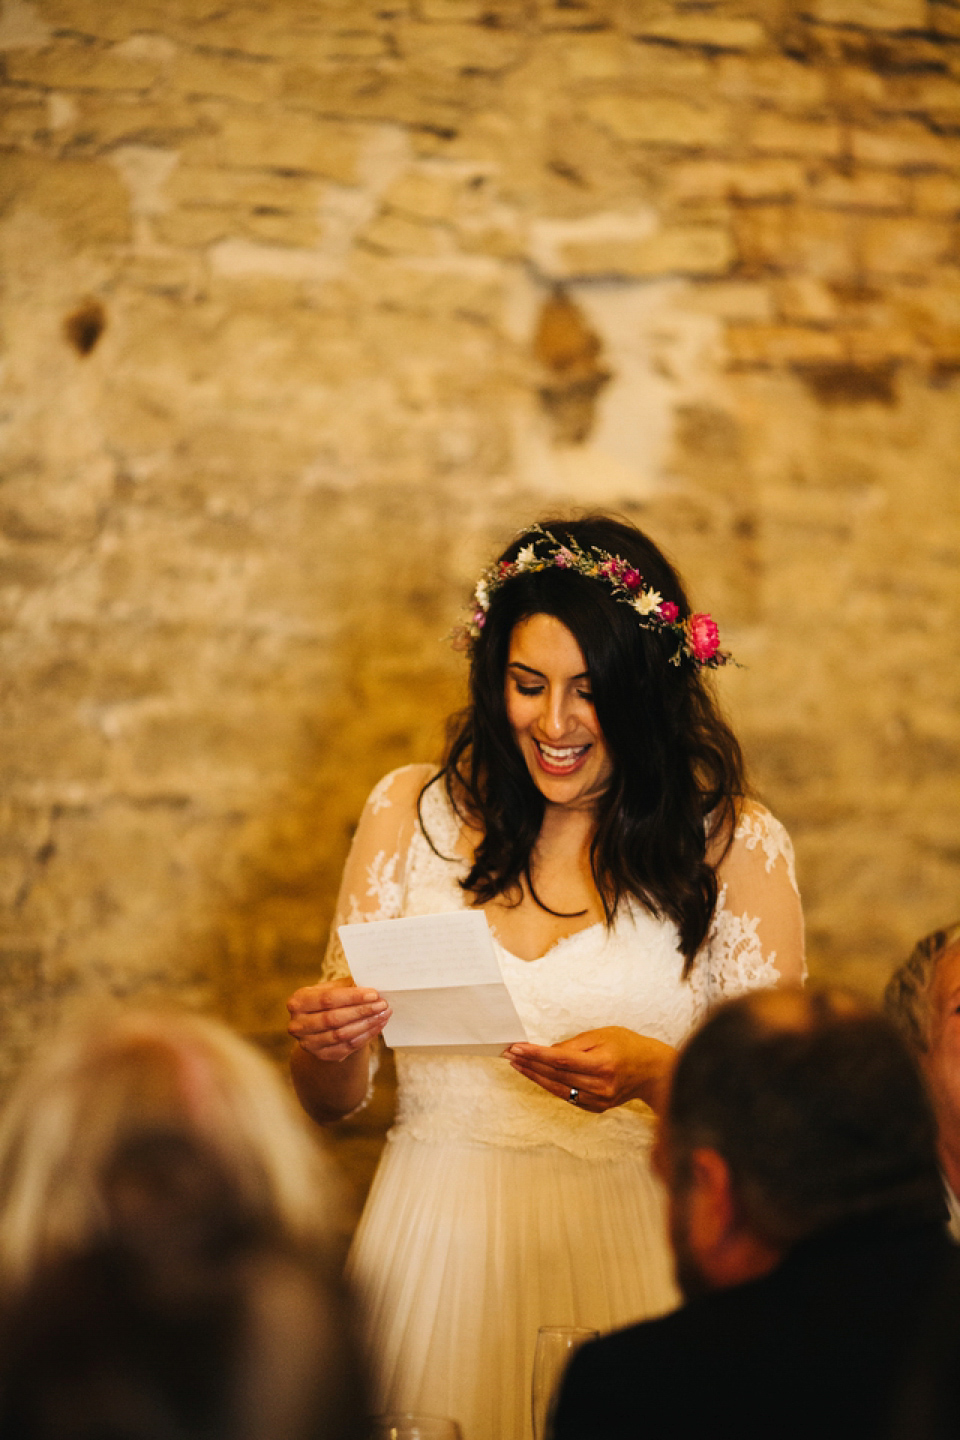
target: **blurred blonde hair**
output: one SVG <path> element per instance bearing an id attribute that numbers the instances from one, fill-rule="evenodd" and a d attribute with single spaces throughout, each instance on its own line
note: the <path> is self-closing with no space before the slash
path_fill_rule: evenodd
<path id="1" fill-rule="evenodd" d="M 249 1212 L 298 1242 L 324 1249 L 337 1201 L 334 1180 L 316 1141 L 267 1058 L 216 1020 L 185 1012 L 99 1006 L 79 1014 L 42 1044 L 18 1082 L 0 1119 L 0 1281 L 18 1288 L 43 1264 L 98 1239 L 109 1223 L 103 1188 L 104 1171 L 124 1140 L 145 1130 L 171 1129 L 192 1134 L 212 1151 Z"/>

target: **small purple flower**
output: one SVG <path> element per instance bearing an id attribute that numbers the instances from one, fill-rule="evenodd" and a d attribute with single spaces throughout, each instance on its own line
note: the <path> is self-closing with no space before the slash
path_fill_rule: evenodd
<path id="1" fill-rule="evenodd" d="M 634 593 L 640 589 L 643 583 L 643 578 L 638 570 L 631 568 L 625 568 L 620 576 L 621 582 L 628 591 Z"/>
<path id="2" fill-rule="evenodd" d="M 658 613 L 660 618 L 667 624 L 672 624 L 677 620 L 679 613 L 677 605 L 669 601 L 665 601 L 659 606 Z"/>
<path id="3" fill-rule="evenodd" d="M 482 629 L 485 626 L 487 617 L 483 611 L 478 609 L 473 616 L 473 623 L 478 629 Z"/>

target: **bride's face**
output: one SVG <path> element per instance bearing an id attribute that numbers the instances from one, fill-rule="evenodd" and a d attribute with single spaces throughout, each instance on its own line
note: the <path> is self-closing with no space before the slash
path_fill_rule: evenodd
<path id="1" fill-rule="evenodd" d="M 608 785 L 614 769 L 594 708 L 588 670 L 578 643 L 569 629 L 553 616 L 539 612 L 517 623 L 511 635 L 505 683 L 507 716 L 515 740 L 534 781 L 548 803 L 573 808 L 592 807 Z"/>

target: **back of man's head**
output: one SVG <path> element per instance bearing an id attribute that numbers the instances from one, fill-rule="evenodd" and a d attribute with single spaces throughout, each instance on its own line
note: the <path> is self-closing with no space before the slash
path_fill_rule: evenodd
<path id="1" fill-rule="evenodd" d="M 923 1083 L 907 1048 L 889 1021 L 844 992 L 825 990 L 817 992 L 767 991 L 737 999 L 719 1008 L 681 1051 L 673 1077 L 666 1126 L 672 1189 L 683 1191 L 695 1150 L 706 1146 L 726 1161 L 742 1224 L 779 1251 L 843 1221 L 883 1212 L 937 1217 L 943 1207 L 936 1153 L 935 1127 Z"/>

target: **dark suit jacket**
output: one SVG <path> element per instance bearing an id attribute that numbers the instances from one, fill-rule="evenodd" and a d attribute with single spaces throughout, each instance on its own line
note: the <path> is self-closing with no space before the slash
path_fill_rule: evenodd
<path id="1" fill-rule="evenodd" d="M 847 1225 L 796 1246 L 772 1274 L 692 1301 L 674 1313 L 614 1333 L 587 1345 L 575 1356 L 561 1390 L 555 1420 L 555 1440 L 613 1440 L 619 1436 L 648 1440 L 873 1440 L 886 1435 L 892 1408 L 901 1392 L 904 1369 L 912 1365 L 919 1329 L 953 1261 L 942 1223 L 873 1219 Z"/>

